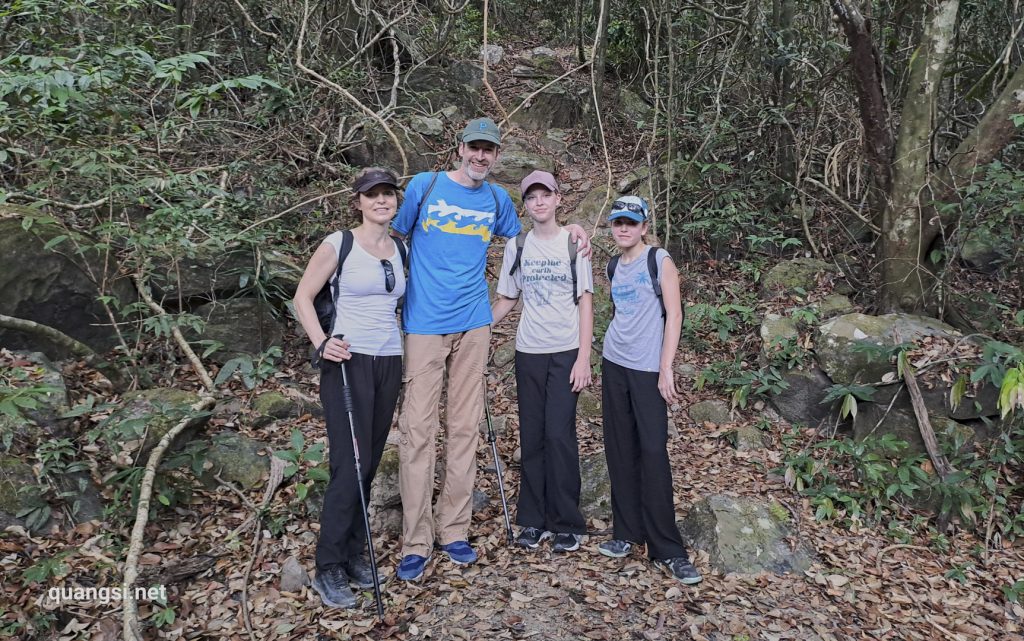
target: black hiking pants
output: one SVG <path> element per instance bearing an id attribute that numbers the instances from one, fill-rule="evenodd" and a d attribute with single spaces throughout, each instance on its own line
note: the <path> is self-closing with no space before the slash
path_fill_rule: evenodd
<path id="1" fill-rule="evenodd" d="M 543 354 L 516 352 L 515 366 L 520 424 L 521 462 L 521 476 L 516 518 L 517 524 L 558 533 L 586 534 L 586 528 L 579 506 L 581 487 L 579 458 L 575 419 L 578 394 L 572 391 L 569 376 L 578 355 L 577 349 L 562 352 Z"/>
<path id="2" fill-rule="evenodd" d="M 602 396 L 605 452 L 610 475 L 614 538 L 646 545 L 650 559 L 666 559 L 687 556 L 675 519 L 671 470 L 667 449 L 667 406 L 658 389 L 658 373 L 628 369 L 603 358 L 602 371 Z"/>
<path id="3" fill-rule="evenodd" d="M 316 552 L 316 567 L 320 571 L 362 555 L 366 546 L 363 518 L 364 506 L 360 502 L 349 422 L 342 395 L 342 377 L 340 364 L 324 359 L 321 371 L 320 395 L 324 410 L 328 436 L 330 479 L 324 495 L 320 532 Z M 374 356 L 355 353 L 346 363 L 346 372 L 353 399 L 353 420 L 360 451 L 360 459 L 365 497 L 369 500 L 371 484 L 382 456 L 393 418 L 402 380 L 402 356 Z"/>

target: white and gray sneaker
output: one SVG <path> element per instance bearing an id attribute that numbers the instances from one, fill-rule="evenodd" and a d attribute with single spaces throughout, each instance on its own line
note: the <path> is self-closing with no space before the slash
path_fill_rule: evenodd
<path id="1" fill-rule="evenodd" d="M 530 527 L 526 527 L 520 533 L 516 540 L 516 544 L 527 549 L 537 549 L 544 540 L 552 537 L 552 533 L 538 528 Z"/>
<path id="2" fill-rule="evenodd" d="M 629 541 L 614 539 L 600 543 L 598 546 L 598 550 L 602 555 L 613 558 L 623 558 L 629 555 L 633 546 Z"/>
<path id="3" fill-rule="evenodd" d="M 555 535 L 552 549 L 556 552 L 569 552 L 577 550 L 580 548 L 579 536 L 572 533 L 559 533 Z"/>

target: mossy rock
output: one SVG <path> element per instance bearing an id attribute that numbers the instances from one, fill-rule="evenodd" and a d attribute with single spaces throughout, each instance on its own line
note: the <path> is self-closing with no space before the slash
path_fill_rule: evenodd
<path id="1" fill-rule="evenodd" d="M 253 421 L 254 427 L 262 427 L 274 421 L 300 415 L 304 408 L 304 404 L 277 391 L 273 391 L 259 394 L 252 403 L 252 408 L 257 417 Z"/>
<path id="2" fill-rule="evenodd" d="M 712 566 L 723 574 L 754 574 L 764 571 L 780 574 L 789 573 L 799 574 L 810 568 L 814 557 L 813 550 L 805 543 L 796 539 L 777 509 L 771 509 L 770 505 L 754 499 L 717 495 L 712 495 L 695 504 L 679 527 L 683 536 L 691 546 L 708 552 Z"/>
<path id="3" fill-rule="evenodd" d="M 213 465 L 204 477 L 204 483 L 215 484 L 214 474 L 227 481 L 238 484 L 243 490 L 250 490 L 258 486 L 269 473 L 270 467 L 269 457 L 259 452 L 267 448 L 265 444 L 231 431 L 217 433 L 211 440 L 206 459 Z"/>
<path id="4" fill-rule="evenodd" d="M 503 147 L 498 162 L 490 174 L 491 178 L 511 192 L 518 192 L 520 182 L 526 175 L 535 170 L 541 170 L 554 173 L 556 169 L 554 161 L 547 155 L 542 155 L 529 151 L 522 145 L 512 138 Z"/>
<path id="5" fill-rule="evenodd" d="M 109 280 L 106 294 L 116 297 L 123 308 L 138 300 L 135 288 L 129 279 L 117 276 L 119 269 L 115 261 L 106 262 L 94 251 L 76 253 L 67 241 L 47 250 L 44 245 L 56 238 L 67 234 L 67 230 L 55 225 L 37 222 L 26 231 L 22 226 L 22 216 L 39 216 L 40 212 L 21 207 L 0 203 L 0 214 L 14 216 L 0 218 L 0 314 L 33 321 L 55 328 L 98 351 L 104 351 L 116 345 L 118 338 L 103 307 L 97 300 L 99 293 L 96 283 L 88 274 L 101 278 L 106 274 Z M 44 352 L 49 358 L 66 358 L 71 356 L 65 347 L 52 343 L 39 335 L 4 329 L 0 331 L 0 342 L 7 348 Z M 89 248 L 94 242 L 83 235 L 80 244 Z"/>
<path id="6" fill-rule="evenodd" d="M 264 301 L 254 298 L 238 298 L 202 305 L 193 312 L 207 321 L 200 338 L 221 343 L 222 347 L 211 354 L 210 360 L 222 365 L 232 358 L 248 356 L 254 359 L 273 346 L 280 346 L 283 341 L 284 326 L 275 316 L 273 307 Z M 192 333 L 189 340 L 196 340 L 196 336 Z"/>
<path id="7" fill-rule="evenodd" d="M 0 529 L 12 525 L 24 525 L 25 521 L 16 515 L 25 508 L 44 506 L 46 502 L 39 487 L 32 467 L 14 456 L 0 455 Z"/>
<path id="8" fill-rule="evenodd" d="M 564 129 L 573 127 L 579 124 L 583 100 L 581 88 L 576 88 L 571 84 L 555 84 L 530 97 L 529 102 L 512 116 L 512 122 L 526 130 L 544 131 L 554 128 Z M 527 98 L 531 94 L 524 94 L 517 99 L 517 104 Z"/>
<path id="9" fill-rule="evenodd" d="M 760 327 L 760 334 L 762 342 L 762 352 L 766 355 L 770 355 L 780 343 L 797 338 L 799 334 L 796 322 L 790 317 L 770 313 L 765 316 Z"/>
<path id="10" fill-rule="evenodd" d="M 762 295 L 770 297 L 782 293 L 799 293 L 798 290 L 809 292 L 816 288 L 819 274 L 834 271 L 834 267 L 828 263 L 817 259 L 809 258 L 798 258 L 792 260 L 784 261 L 777 264 L 762 278 Z"/>
<path id="11" fill-rule="evenodd" d="M 611 518 L 611 484 L 605 454 L 601 451 L 582 457 L 580 462 L 581 474 L 581 485 L 580 508 L 583 515 L 587 518 L 593 518 L 605 520 Z"/>
<path id="12" fill-rule="evenodd" d="M 819 320 L 824 321 L 834 317 L 854 312 L 853 304 L 847 296 L 840 294 L 833 294 L 826 297 L 814 305 Z"/>
<path id="13" fill-rule="evenodd" d="M 370 504 L 376 509 L 391 508 L 401 506 L 401 500 L 399 484 L 399 454 L 397 445 L 389 445 L 385 447 L 372 485 L 370 495 Z"/>
<path id="14" fill-rule="evenodd" d="M 166 433 L 188 414 L 192 405 L 196 404 L 200 398 L 197 393 L 171 388 L 154 388 L 127 393 L 123 396 L 122 405 L 103 422 L 103 426 L 113 439 L 123 446 L 127 442 L 136 441 L 145 436 L 141 452 L 138 456 L 144 461 L 151 449 L 156 446 Z M 208 421 L 208 417 L 200 417 L 176 438 L 176 443 L 186 442 L 203 425 Z"/>
<path id="15" fill-rule="evenodd" d="M 602 418 L 602 408 L 600 399 L 590 390 L 585 389 L 579 393 L 577 404 L 577 417 L 587 422 L 592 422 L 598 419 Z"/>
<path id="16" fill-rule="evenodd" d="M 722 424 L 731 422 L 730 409 L 729 404 L 723 401 L 712 399 L 698 402 L 692 405 L 687 409 L 691 420 L 699 425 L 709 422 L 716 424 Z"/>
<path id="17" fill-rule="evenodd" d="M 962 336 L 956 329 L 936 319 L 908 314 L 889 314 L 878 316 L 853 313 L 836 317 L 820 325 L 814 348 L 819 364 L 832 381 L 838 384 L 871 383 L 881 381 L 884 374 L 897 371 L 885 353 L 886 349 L 895 346 L 896 342 L 894 337 L 897 330 L 903 342 L 912 342 L 924 337 L 935 337 L 955 341 Z"/>
<path id="18" fill-rule="evenodd" d="M 497 368 L 503 368 L 514 362 L 516 349 L 514 340 L 509 340 L 493 350 L 492 359 L 492 364 Z"/>
<path id="19" fill-rule="evenodd" d="M 853 421 L 853 430 L 854 438 L 861 440 L 868 438 L 881 438 L 887 434 L 909 445 L 903 455 L 910 457 L 927 453 L 917 420 L 912 410 L 890 408 L 882 404 L 870 402 L 861 402 L 858 406 L 858 412 Z M 976 438 L 975 430 L 971 427 L 935 413 L 929 412 L 929 419 L 938 442 L 945 451 L 950 451 L 956 443 L 961 445 L 961 450 L 965 450 L 972 446 Z"/>

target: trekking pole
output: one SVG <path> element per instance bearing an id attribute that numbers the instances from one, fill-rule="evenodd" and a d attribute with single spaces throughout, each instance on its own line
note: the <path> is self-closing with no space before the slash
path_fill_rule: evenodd
<path id="1" fill-rule="evenodd" d="M 363 484 L 363 477 L 361 467 L 358 441 L 355 430 L 353 411 L 353 399 L 351 389 L 348 383 L 345 362 L 340 362 L 342 377 L 342 391 L 343 401 L 348 417 L 353 448 L 356 474 L 362 508 L 364 525 L 377 609 L 379 620 L 383 622 L 384 611 L 376 562 L 368 513 L 368 505 Z M 335 338 L 342 339 L 344 335 L 338 334 Z"/>
<path id="2" fill-rule="evenodd" d="M 484 382 L 484 402 L 487 427 L 487 440 L 490 444 L 494 458 L 499 490 L 503 510 L 508 542 L 511 545 L 514 539 L 513 532 L 511 525 L 508 506 L 503 485 L 503 473 L 496 443 L 496 436 L 494 431 L 487 397 L 486 376 Z"/>

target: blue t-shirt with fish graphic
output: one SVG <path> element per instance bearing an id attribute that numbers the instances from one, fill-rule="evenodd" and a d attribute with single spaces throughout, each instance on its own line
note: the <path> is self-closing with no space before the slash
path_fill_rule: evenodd
<path id="1" fill-rule="evenodd" d="M 482 184 L 476 188 L 467 188 L 454 181 L 444 172 L 440 172 L 426 203 L 420 203 L 435 174 L 426 171 L 413 177 L 406 188 L 404 201 L 392 225 L 393 229 L 411 241 L 409 281 L 402 315 L 405 333 L 434 335 L 463 332 L 490 324 L 492 320 L 485 274 L 487 251 L 492 237 L 515 237 L 521 228 L 513 203 L 506 190 L 497 185 Z"/>

